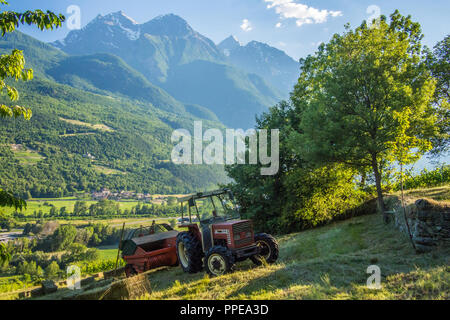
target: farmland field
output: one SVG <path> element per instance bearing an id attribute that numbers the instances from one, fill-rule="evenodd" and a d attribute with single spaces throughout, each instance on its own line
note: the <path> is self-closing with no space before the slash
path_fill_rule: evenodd
<path id="1" fill-rule="evenodd" d="M 80 200 L 73 197 L 69 197 L 65 198 L 59 198 L 37 199 L 27 200 L 27 208 L 22 211 L 26 215 L 32 215 L 34 211 L 38 212 L 40 209 L 44 213 L 48 213 L 52 205 L 57 209 L 64 207 L 70 212 L 72 212 L 74 207 L 75 202 Z M 118 200 L 121 210 L 130 209 L 135 206 L 140 202 L 136 200 L 132 201 L 119 201 Z M 81 200 L 86 202 L 88 206 L 96 203 L 99 201 L 93 200 Z M 11 208 L 6 208 L 6 213 L 15 211 Z"/>
<path id="2" fill-rule="evenodd" d="M 43 198 L 27 200 L 27 208 L 22 211 L 26 216 L 31 216 L 35 211 L 39 213 L 40 209 L 43 213 L 48 213 L 53 205 L 58 210 L 64 206 L 68 212 L 72 212 L 76 201 L 85 201 L 89 207 L 91 205 L 99 202 L 96 200 L 90 200 L 78 199 L 75 197 L 65 197 L 63 198 Z M 121 200 L 116 202 L 118 202 L 121 210 L 130 210 L 134 207 L 138 205 L 139 203 L 144 204 L 144 202 L 136 200 Z M 11 213 L 15 211 L 13 208 L 5 208 L 5 213 Z"/>
<path id="3" fill-rule="evenodd" d="M 12 144 L 10 149 L 14 152 L 14 157 L 18 160 L 21 165 L 34 165 L 45 158 L 42 155 L 35 151 L 30 149 L 28 149 L 19 144 Z"/>
<path id="4" fill-rule="evenodd" d="M 99 260 L 112 260 L 116 259 L 117 255 L 117 245 L 112 245 L 108 246 L 104 246 L 98 247 L 97 248 L 99 251 Z"/>

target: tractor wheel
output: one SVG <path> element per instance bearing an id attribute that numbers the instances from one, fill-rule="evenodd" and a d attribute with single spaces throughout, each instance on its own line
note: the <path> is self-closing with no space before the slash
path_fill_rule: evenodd
<path id="1" fill-rule="evenodd" d="M 178 260 L 184 272 L 191 273 L 196 273 L 202 270 L 202 260 L 203 254 L 202 247 L 200 242 L 192 233 L 188 232 L 182 232 L 178 234 L 176 242 L 177 250 L 177 254 Z"/>
<path id="2" fill-rule="evenodd" d="M 128 263 L 125 267 L 125 273 L 127 278 L 133 277 L 134 276 L 138 274 L 138 273 L 134 267 L 133 265 L 129 264 Z"/>
<path id="3" fill-rule="evenodd" d="M 214 276 L 219 276 L 230 272 L 233 270 L 235 263 L 235 259 L 232 253 L 228 248 L 221 246 L 214 246 L 208 250 L 205 256 L 205 268 L 209 275 Z"/>
<path id="4" fill-rule="evenodd" d="M 279 248 L 278 243 L 274 237 L 268 234 L 262 233 L 259 234 L 255 234 L 255 242 L 261 252 L 257 255 L 250 257 L 253 263 L 258 266 L 262 265 L 263 261 L 265 261 L 268 263 L 274 263 L 278 258 L 279 252 Z"/>

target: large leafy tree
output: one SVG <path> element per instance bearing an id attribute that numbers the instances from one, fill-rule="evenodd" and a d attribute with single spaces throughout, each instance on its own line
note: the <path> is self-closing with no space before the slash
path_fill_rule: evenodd
<path id="1" fill-rule="evenodd" d="M 447 35 L 443 40 L 436 44 L 432 52 L 428 52 L 427 64 L 433 76 L 436 80 L 435 101 L 435 105 L 439 129 L 439 134 L 433 141 L 434 146 L 433 147 L 432 154 L 438 156 L 443 153 L 450 151 L 450 35 Z"/>
<path id="2" fill-rule="evenodd" d="M 274 176 L 264 176 L 260 174 L 261 164 L 255 165 L 236 165 L 226 166 L 226 171 L 234 182 L 230 185 L 245 217 L 252 218 L 256 229 L 273 233 L 283 233 L 301 230 L 328 222 L 340 215 L 344 214 L 361 202 L 363 194 L 354 189 L 353 179 L 354 171 L 341 165 L 333 165 L 317 168 L 311 163 L 306 162 L 302 157 L 293 154 L 289 141 L 290 134 L 299 130 L 299 124 L 301 116 L 289 102 L 282 102 L 257 118 L 257 129 L 280 129 L 279 144 L 279 171 Z"/>
<path id="3" fill-rule="evenodd" d="M 11 80 L 20 81 L 30 81 L 33 77 L 33 70 L 25 68 L 25 59 L 22 51 L 15 49 L 9 54 L 4 54 L 0 56 L 0 90 L 2 95 L 6 94 L 13 103 L 19 99 L 19 94 L 16 88 L 11 85 Z M 42 10 L 29 11 L 21 13 L 12 11 L 4 11 L 0 13 L 0 30 L 3 36 L 7 33 L 14 32 L 21 24 L 36 25 L 40 30 L 51 29 L 61 27 L 65 19 L 64 15 L 58 15 L 50 11 L 43 12 Z M 0 118 L 20 117 L 22 116 L 28 120 L 32 117 L 32 113 L 30 109 L 22 106 L 0 104 Z M 0 206 L 8 206 L 17 208 L 21 208 L 26 205 L 25 201 L 18 199 L 8 192 L 0 189 Z M 7 0 L 0 0 L 0 5 L 8 5 Z"/>
<path id="4" fill-rule="evenodd" d="M 435 117 L 432 103 L 435 86 L 435 81 L 426 67 L 421 43 L 422 35 L 420 25 L 396 11 L 391 16 L 390 23 L 385 16 L 371 27 L 365 22 L 353 31 L 347 24 L 345 33 L 334 35 L 329 44 L 322 44 L 316 54 L 309 56 L 301 61 L 301 74 L 292 96 L 296 107 L 302 115 L 300 131 L 293 135 L 292 141 L 297 154 L 318 164 L 341 163 L 366 172 L 369 167 L 374 175 L 380 210 L 386 215 L 382 189 L 382 168 L 390 161 L 401 158 L 403 161 L 410 150 L 414 149 L 416 155 L 425 153 L 431 145 L 426 141 L 436 133 Z M 408 161 L 414 158 L 408 156 Z"/>

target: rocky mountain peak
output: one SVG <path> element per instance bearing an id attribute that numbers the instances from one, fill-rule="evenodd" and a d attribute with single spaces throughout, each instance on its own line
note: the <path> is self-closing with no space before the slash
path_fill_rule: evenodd
<path id="1" fill-rule="evenodd" d="M 235 36 L 231 35 L 230 36 L 218 44 L 218 48 L 227 56 L 229 56 L 231 51 L 241 46 L 241 44 Z"/>

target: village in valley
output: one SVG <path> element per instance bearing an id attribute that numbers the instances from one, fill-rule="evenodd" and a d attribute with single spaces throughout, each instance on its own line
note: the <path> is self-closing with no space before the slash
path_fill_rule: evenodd
<path id="1" fill-rule="evenodd" d="M 106 200 L 113 200 L 117 201 L 130 200 L 135 200 L 148 203 L 153 203 L 158 204 L 167 203 L 170 198 L 178 198 L 184 195 L 165 195 L 145 193 L 139 193 L 132 191 L 127 191 L 123 190 L 119 192 L 113 192 L 106 188 L 104 188 L 99 191 L 93 191 L 90 195 L 93 201 Z"/>

